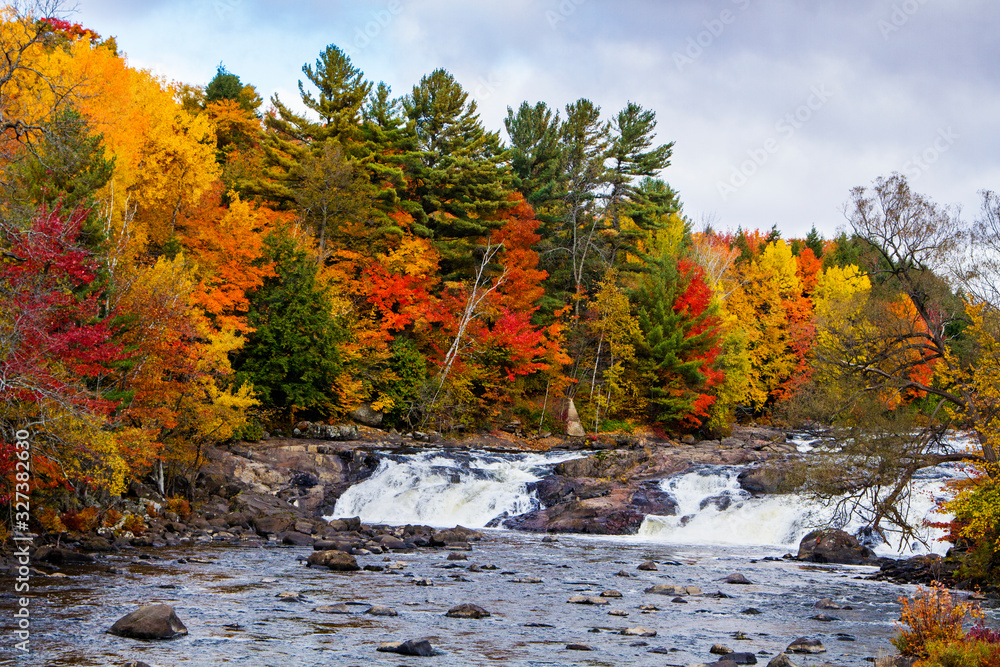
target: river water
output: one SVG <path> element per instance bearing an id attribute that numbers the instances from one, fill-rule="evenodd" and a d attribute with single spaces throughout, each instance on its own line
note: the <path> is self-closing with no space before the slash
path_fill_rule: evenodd
<path id="1" fill-rule="evenodd" d="M 9 631 L 0 647 L 0 663 L 32 665 L 116 665 L 139 659 L 152 665 L 437 665 L 684 665 L 713 661 L 708 649 L 717 643 L 755 654 L 762 665 L 800 635 L 820 639 L 828 652 L 794 658 L 798 664 L 868 665 L 870 659 L 890 653 L 899 596 L 912 594 L 915 588 L 867 580 L 874 567 L 805 564 L 783 558 L 822 511 L 786 497 L 778 510 L 774 500 L 749 499 L 734 483 L 736 468 L 701 468 L 660 483 L 678 499 L 678 517 L 649 518 L 637 537 L 607 538 L 559 535 L 557 542 L 542 542 L 542 536 L 489 529 L 464 560 L 449 560 L 446 550 L 358 556 L 359 565 L 394 566 L 382 572 L 335 573 L 303 566 L 309 548 L 206 545 L 181 549 L 135 550 L 108 556 L 98 568 L 64 569 L 69 578 L 32 578 L 32 653 L 15 661 Z M 368 522 L 482 526 L 503 512 L 516 513 L 534 507 L 528 484 L 543 475 L 558 460 L 579 456 L 433 452 L 387 459 L 374 477 L 343 494 L 336 515 L 359 515 Z M 169 642 L 143 642 L 107 635 L 107 628 L 139 604 L 171 603 L 191 634 Z M 406 657 L 374 650 L 381 642 L 428 637 L 441 654 L 434 657 Z M 662 583 L 699 586 L 706 595 L 681 598 L 643 593 L 645 588 Z M 466 602 L 481 605 L 493 615 L 481 620 L 446 618 L 448 608 Z M 597 595 L 611 588 L 621 593 L 605 606 L 570 604 L 571 595 Z M 10 628 L 13 586 L 9 578 L 1 580 L 0 614 Z M 933 499 L 947 470 L 923 480 L 915 497 Z M 377 617 L 362 613 L 372 604 L 393 607 L 399 616 Z M 638 625 L 657 632 L 655 637 L 624 636 L 621 630 Z M 814 603 L 825 596 L 846 608 L 833 611 L 816 610 Z M 316 607 L 347 602 L 348 614 L 325 614 Z M 751 585 L 728 584 L 720 581 L 736 571 L 746 576 Z M 301 601 L 285 602 L 275 596 L 288 592 L 301 594 Z M 657 561 L 657 571 L 638 571 L 638 564 Z M 570 643 L 588 644 L 593 651 L 567 650 Z M 813 620 L 821 612 L 839 620 Z"/>

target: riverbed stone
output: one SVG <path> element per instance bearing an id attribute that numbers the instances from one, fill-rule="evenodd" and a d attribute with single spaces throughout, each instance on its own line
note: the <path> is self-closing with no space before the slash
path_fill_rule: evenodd
<path id="1" fill-rule="evenodd" d="M 290 531 L 285 531 L 279 534 L 278 538 L 283 544 L 297 546 L 308 546 L 313 545 L 313 538 L 309 535 L 296 531 L 292 530 Z"/>
<path id="2" fill-rule="evenodd" d="M 378 646 L 376 650 L 380 652 L 387 652 L 396 653 L 402 655 L 424 657 L 434 656 L 438 653 L 432 646 L 427 639 L 414 639 L 401 642 L 396 641 L 392 642 L 386 642 Z"/>
<path id="3" fill-rule="evenodd" d="M 651 561 L 646 561 L 638 566 L 636 570 L 645 571 L 657 571 L 658 568 L 655 562 Z"/>
<path id="4" fill-rule="evenodd" d="M 569 598 L 568 602 L 570 603 L 588 605 L 609 605 L 609 600 L 597 596 L 575 595 Z"/>
<path id="5" fill-rule="evenodd" d="M 373 605 L 367 609 L 364 613 L 368 615 L 376 616 L 391 617 L 398 616 L 398 612 L 390 607 L 379 605 Z"/>
<path id="6" fill-rule="evenodd" d="M 749 580 L 741 573 L 734 573 L 729 575 L 723 579 L 724 582 L 729 584 L 744 585 L 750 585 L 754 583 Z"/>
<path id="7" fill-rule="evenodd" d="M 644 589 L 644 593 L 651 594 L 655 594 L 679 596 L 698 596 L 702 595 L 702 591 L 700 587 L 696 586 L 687 586 L 667 584 L 658 584 Z"/>
<path id="8" fill-rule="evenodd" d="M 844 531 L 836 529 L 822 529 L 809 532 L 800 542 L 797 559 L 820 563 L 855 564 L 870 564 L 878 561 L 873 551 L 859 542 L 855 537 Z"/>
<path id="9" fill-rule="evenodd" d="M 566 645 L 566 650 L 583 651 L 594 651 L 595 649 L 591 646 L 586 644 L 578 643 L 571 643 Z"/>
<path id="10" fill-rule="evenodd" d="M 307 562 L 309 566 L 324 566 L 334 571 L 356 571 L 360 569 L 354 556 L 338 550 L 327 550 L 314 552 L 308 557 Z"/>
<path id="11" fill-rule="evenodd" d="M 156 604 L 143 606 L 118 620 L 111 627 L 108 632 L 115 635 L 129 638 L 150 640 L 155 639 L 170 639 L 187 635 L 189 631 L 177 616 L 172 606 L 164 604 Z"/>
<path id="12" fill-rule="evenodd" d="M 313 609 L 313 612 L 333 614 L 348 614 L 352 613 L 348 605 L 341 603 L 331 605 L 322 605 Z"/>
<path id="13" fill-rule="evenodd" d="M 754 653 L 750 652 L 732 652 L 720 660 L 724 662 L 734 663 L 738 665 L 757 665 L 757 659 Z"/>
<path id="14" fill-rule="evenodd" d="M 786 649 L 785 653 L 814 654 L 822 653 L 826 651 L 820 640 L 807 637 L 799 637 L 792 641 Z"/>
<path id="15" fill-rule="evenodd" d="M 613 589 L 603 591 L 600 595 L 600 597 L 607 598 L 619 598 L 623 597 L 621 592 Z"/>
<path id="16" fill-rule="evenodd" d="M 825 614 L 818 614 L 810 617 L 809 616 L 810 620 L 814 620 L 824 622 L 832 622 L 842 620 L 837 617 L 831 615 Z"/>
<path id="17" fill-rule="evenodd" d="M 767 667 L 799 667 L 786 653 L 782 652 L 777 655 L 768 662 Z"/>
<path id="18" fill-rule="evenodd" d="M 722 644 L 715 644 L 710 648 L 709 653 L 716 655 L 727 655 L 733 653 L 733 649 L 730 648 Z"/>
<path id="19" fill-rule="evenodd" d="M 654 637 L 658 634 L 655 630 L 649 629 L 642 626 L 636 626 L 623 629 L 621 632 L 622 635 L 631 636 Z"/>
<path id="20" fill-rule="evenodd" d="M 477 605 L 469 603 L 465 603 L 452 607 L 445 615 L 448 617 L 455 618 L 478 619 L 489 617 L 491 616 L 490 612 Z"/>

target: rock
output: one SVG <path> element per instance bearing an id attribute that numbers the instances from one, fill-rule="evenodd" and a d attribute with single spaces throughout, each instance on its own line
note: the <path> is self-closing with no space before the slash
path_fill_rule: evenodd
<path id="1" fill-rule="evenodd" d="M 409 547 L 403 539 L 390 535 L 384 535 L 379 540 L 379 546 L 384 550 L 400 551 L 409 549 Z"/>
<path id="2" fill-rule="evenodd" d="M 723 661 L 734 663 L 738 665 L 756 665 L 757 661 L 756 656 L 750 652 L 732 652 L 724 657 Z"/>
<path id="3" fill-rule="evenodd" d="M 343 603 L 339 603 L 334 605 L 325 605 L 319 606 L 313 609 L 313 612 L 335 614 L 350 614 L 351 612 L 349 606 Z"/>
<path id="4" fill-rule="evenodd" d="M 338 550 L 327 550 L 314 552 L 310 555 L 307 561 L 309 566 L 324 566 L 335 571 L 356 571 L 360 569 L 354 556 Z"/>
<path id="5" fill-rule="evenodd" d="M 814 604 L 815 608 L 829 610 L 851 610 L 853 607 L 838 604 L 833 602 L 831 598 L 822 598 Z"/>
<path id="6" fill-rule="evenodd" d="M 591 605 L 608 605 L 609 601 L 603 598 L 594 596 L 576 595 L 570 597 L 568 603 Z"/>
<path id="7" fill-rule="evenodd" d="M 763 613 L 758 609 L 753 607 L 749 607 L 739 612 L 746 615 L 758 615 Z"/>
<path id="8" fill-rule="evenodd" d="M 519 578 L 511 579 L 512 583 L 537 584 L 543 583 L 542 579 L 535 577 L 521 577 Z"/>
<path id="9" fill-rule="evenodd" d="M 810 620 L 814 620 L 824 622 L 829 622 L 838 621 L 842 619 L 826 614 L 819 614 L 810 617 L 809 616 Z"/>
<path id="10" fill-rule="evenodd" d="M 733 573 L 724 578 L 724 582 L 729 584 L 746 585 L 750 585 L 754 583 L 747 579 L 743 574 L 739 573 Z"/>
<path id="11" fill-rule="evenodd" d="M 107 632 L 118 636 L 137 639 L 171 639 L 189 634 L 187 629 L 177 616 L 173 608 L 165 603 L 155 605 L 145 605 L 116 621 Z"/>
<path id="12" fill-rule="evenodd" d="M 424 638 L 419 640 L 409 640 L 402 642 L 387 642 L 382 644 L 377 647 L 377 651 L 382 652 L 390 652 L 403 655 L 425 657 L 437 655 L 438 653 L 431 645 L 429 641 Z"/>
<path id="13" fill-rule="evenodd" d="M 727 655 L 733 653 L 733 649 L 721 644 L 714 644 L 709 651 L 711 654 L 718 655 Z"/>
<path id="14" fill-rule="evenodd" d="M 595 650 L 592 646 L 580 643 L 571 643 L 566 645 L 566 650 L 583 651 L 591 651 Z"/>
<path id="15" fill-rule="evenodd" d="M 632 574 L 624 570 L 620 570 L 619 572 L 615 573 L 615 575 L 614 576 L 626 578 L 629 578 L 633 576 Z"/>
<path id="16" fill-rule="evenodd" d="M 443 546 L 455 543 L 464 543 L 482 540 L 484 536 L 481 532 L 461 526 L 443 530 L 435 531 L 431 534 L 431 544 L 435 546 Z"/>
<path id="17" fill-rule="evenodd" d="M 543 543 L 558 543 L 559 541 L 558 539 L 552 536 L 548 535 L 544 537 L 543 537 L 541 541 Z"/>
<path id="18" fill-rule="evenodd" d="M 784 472 L 770 466 L 759 466 L 741 472 L 738 478 L 738 482 L 742 489 L 755 496 L 779 493 L 785 480 Z"/>
<path id="19" fill-rule="evenodd" d="M 657 631 L 640 626 L 635 626 L 637 627 L 626 628 L 621 631 L 622 635 L 630 636 L 653 637 L 657 635 Z"/>
<path id="20" fill-rule="evenodd" d="M 587 435 L 580 421 L 578 413 L 575 407 L 574 401 L 570 398 L 567 414 L 567 418 L 566 422 L 567 426 L 566 433 L 568 436 L 581 437 Z"/>
<path id="21" fill-rule="evenodd" d="M 682 597 L 679 596 L 672 599 L 671 600 L 672 603 L 677 603 L 685 604 L 689 603 Z"/>
<path id="22" fill-rule="evenodd" d="M 816 639 L 805 637 L 799 637 L 791 642 L 786 649 L 785 653 L 816 654 L 821 653 L 826 651 L 821 642 Z"/>
<path id="23" fill-rule="evenodd" d="M 80 543 L 80 548 L 85 551 L 92 552 L 108 552 L 114 549 L 113 545 L 106 538 L 99 536 L 84 538 Z"/>
<path id="24" fill-rule="evenodd" d="M 658 568 L 655 562 L 651 561 L 646 561 L 638 566 L 636 570 L 645 571 L 657 571 Z"/>
<path id="25" fill-rule="evenodd" d="M 859 543 L 857 539 L 844 531 L 835 529 L 813 530 L 801 539 L 797 559 L 821 563 L 856 564 L 870 564 L 878 561 L 873 551 Z"/>
<path id="26" fill-rule="evenodd" d="M 434 585 L 432 580 L 427 578 L 415 578 L 412 583 L 417 586 L 432 586 Z"/>
<path id="27" fill-rule="evenodd" d="M 604 591 L 600 594 L 600 597 L 607 598 L 619 598 L 623 597 L 621 592 L 611 589 Z"/>
<path id="28" fill-rule="evenodd" d="M 46 562 L 57 565 L 66 564 L 74 564 L 91 563 L 96 562 L 94 558 L 88 554 L 84 554 L 68 549 L 56 547 L 42 546 L 37 549 L 32 555 L 32 560 Z"/>
<path id="29" fill-rule="evenodd" d="M 139 661 L 130 661 L 132 662 L 125 663 L 123 667 L 152 667 L 147 663 Z"/>
<path id="30" fill-rule="evenodd" d="M 702 590 L 696 586 L 685 586 L 666 584 L 658 584 L 644 589 L 644 593 L 651 594 L 655 594 L 681 596 L 685 596 L 702 595 Z"/>
<path id="31" fill-rule="evenodd" d="M 640 611 L 644 613 L 649 613 L 653 612 L 660 611 L 660 608 L 654 605 L 643 604 L 639 606 Z"/>
<path id="32" fill-rule="evenodd" d="M 447 558 L 448 561 L 467 560 L 467 555 L 462 553 L 454 552 L 450 552 Z"/>
<path id="33" fill-rule="evenodd" d="M 798 667 L 798 665 L 792 661 L 786 653 L 780 653 L 768 662 L 767 667 Z"/>
<path id="34" fill-rule="evenodd" d="M 452 618 L 458 618 L 479 619 L 492 616 L 488 611 L 474 604 L 464 603 L 451 608 L 445 615 Z"/>
<path id="35" fill-rule="evenodd" d="M 285 602 L 304 602 L 305 598 L 303 594 L 293 591 L 287 591 L 285 592 L 280 592 L 274 596 L 280 601 Z"/>
<path id="36" fill-rule="evenodd" d="M 608 615 L 619 617 L 627 617 L 629 613 L 623 610 L 613 609 L 608 611 Z"/>
<path id="37" fill-rule="evenodd" d="M 874 667 L 912 667 L 917 660 L 917 657 L 909 656 L 896 655 L 894 656 L 884 656 L 875 659 Z"/>
<path id="38" fill-rule="evenodd" d="M 309 546 L 313 545 L 313 538 L 309 535 L 295 531 L 286 531 L 278 534 L 278 539 L 284 544 L 298 546 Z"/>
<path id="39" fill-rule="evenodd" d="M 364 613 L 368 615 L 388 617 L 393 617 L 398 616 L 398 612 L 389 607 L 377 605 L 373 605 L 367 609 Z"/>
<path id="40" fill-rule="evenodd" d="M 363 425 L 373 427 L 377 427 L 381 424 L 384 417 L 384 413 L 380 411 L 374 410 L 370 404 L 365 403 L 349 413 L 348 416 L 354 421 Z"/>
<path id="41" fill-rule="evenodd" d="M 295 517 L 291 514 L 272 514 L 253 518 L 253 525 L 258 534 L 263 536 L 276 535 L 289 530 L 295 524 Z"/>

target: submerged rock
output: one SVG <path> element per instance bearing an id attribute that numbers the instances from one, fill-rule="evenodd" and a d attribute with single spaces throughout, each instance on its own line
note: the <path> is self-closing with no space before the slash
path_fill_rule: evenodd
<path id="1" fill-rule="evenodd" d="M 746 585 L 750 585 L 754 583 L 747 579 L 743 574 L 739 573 L 733 573 L 724 578 L 724 582 L 729 584 Z"/>
<path id="2" fill-rule="evenodd" d="M 164 604 L 143 606 L 115 622 L 108 632 L 118 636 L 137 639 L 171 639 L 187 635 L 189 631 L 180 620 L 171 606 Z"/>
<path id="3" fill-rule="evenodd" d="M 464 603 L 451 608 L 445 615 L 452 618 L 480 619 L 492 616 L 489 612 L 477 605 L 469 603 Z"/>
<path id="4" fill-rule="evenodd" d="M 377 605 L 373 605 L 367 609 L 364 613 L 368 615 L 388 617 L 393 617 L 398 616 L 398 612 L 390 607 Z"/>
<path id="5" fill-rule="evenodd" d="M 626 628 L 621 631 L 622 635 L 630 636 L 653 637 L 657 635 L 657 631 L 640 626 L 635 626 L 637 627 Z"/>
<path id="6" fill-rule="evenodd" d="M 609 605 L 609 600 L 595 596 L 575 595 L 570 597 L 568 603 L 591 605 Z"/>
<path id="7" fill-rule="evenodd" d="M 636 570 L 645 571 L 657 571 L 658 568 L 655 562 L 651 561 L 646 561 L 638 566 Z"/>
<path id="8" fill-rule="evenodd" d="M 566 645 L 566 650 L 585 651 L 591 651 L 596 650 L 591 646 L 586 644 L 578 643 L 571 643 Z"/>
<path id="9" fill-rule="evenodd" d="M 702 590 L 696 586 L 686 586 L 667 584 L 658 584 L 644 589 L 644 593 L 651 594 L 655 594 L 681 596 L 698 596 L 702 595 Z"/>
<path id="10" fill-rule="evenodd" d="M 786 653 L 782 652 L 773 658 L 768 662 L 767 667 L 799 667 L 796 663 L 792 661 Z"/>

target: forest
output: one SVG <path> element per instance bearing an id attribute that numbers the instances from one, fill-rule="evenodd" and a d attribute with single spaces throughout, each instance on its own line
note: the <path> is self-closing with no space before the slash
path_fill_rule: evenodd
<path id="1" fill-rule="evenodd" d="M 8 7 L 0 18 L 0 253 L 0 468 L 8 499 L 28 475 L 17 468 L 16 433 L 27 431 L 32 441 L 31 492 L 41 503 L 117 495 L 155 469 L 169 478 L 196 474 L 207 446 L 291 429 L 299 421 L 339 423 L 360 407 L 383 416 L 382 429 L 433 430 L 456 437 L 519 422 L 526 433 L 561 432 L 571 398 L 588 433 L 647 431 L 662 439 L 688 434 L 718 438 L 737 421 L 821 428 L 843 445 L 810 461 L 799 483 L 810 493 L 864 497 L 877 509 L 872 525 L 906 525 L 899 511 L 909 479 L 923 467 L 962 457 L 972 473 L 949 501 L 954 539 L 971 545 L 970 567 L 995 577 L 994 546 L 999 537 L 1000 353 L 997 282 L 1000 196 L 983 191 L 982 209 L 972 221 L 912 190 L 904 177 L 894 173 L 845 193 L 846 228 L 835 237 L 782 238 L 780 230 L 696 228 L 668 181 L 673 143 L 660 138 L 655 113 L 633 102 L 611 113 L 582 98 L 557 108 L 526 101 L 509 108 L 502 130 L 484 127 L 470 93 L 443 68 L 429 73 L 400 95 L 370 79 L 334 44 L 303 66 L 299 100 L 262 99 L 252 84 L 223 65 L 205 85 L 170 83 L 130 65 L 113 40 L 63 20 L 24 15 Z M 948 452 L 939 446 L 947 431 L 958 427 L 973 434 L 973 452 Z"/>

